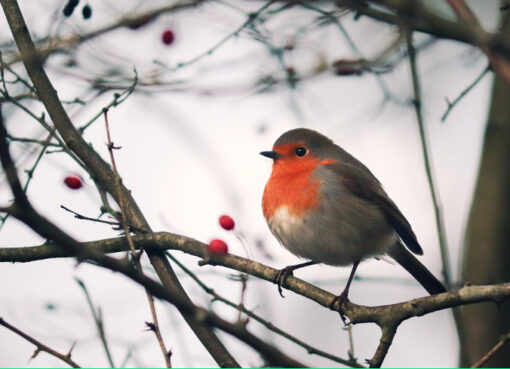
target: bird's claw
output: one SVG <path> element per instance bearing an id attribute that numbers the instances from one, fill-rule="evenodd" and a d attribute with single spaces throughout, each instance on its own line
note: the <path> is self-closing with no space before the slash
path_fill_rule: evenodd
<path id="1" fill-rule="evenodd" d="M 273 283 L 277 284 L 279 293 L 282 298 L 286 298 L 283 294 L 282 286 L 285 281 L 288 277 L 289 275 L 292 276 L 293 274 L 293 270 L 292 266 L 288 266 L 284 268 L 279 270 L 276 276 L 273 281 Z"/>
<path id="2" fill-rule="evenodd" d="M 346 288 L 341 294 L 333 298 L 329 305 L 329 308 L 333 310 L 337 310 L 335 308 L 335 304 L 338 303 L 338 311 L 342 320 L 345 326 L 346 324 L 347 326 L 346 317 L 342 308 L 343 304 L 349 301 L 348 298 L 348 291 Z"/>

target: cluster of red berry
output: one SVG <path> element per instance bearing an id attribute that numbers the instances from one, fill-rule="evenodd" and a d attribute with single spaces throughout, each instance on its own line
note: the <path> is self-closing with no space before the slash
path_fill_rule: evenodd
<path id="1" fill-rule="evenodd" d="M 209 242 L 208 249 L 211 253 L 222 254 L 226 254 L 228 251 L 228 245 L 223 240 L 219 239 L 214 239 Z M 233 230 L 235 226 L 235 222 L 230 216 L 226 215 L 219 216 L 219 223 L 222 228 L 228 231 Z"/>
<path id="2" fill-rule="evenodd" d="M 216 239 L 211 240 L 208 246 L 208 251 L 215 254 L 224 254 L 228 253 L 228 246 L 226 242 L 220 239 L 216 238 Z M 79 190 L 83 185 L 83 179 L 79 175 L 75 174 L 71 174 L 64 178 L 64 182 L 67 187 L 73 190 Z M 235 223 L 231 216 L 225 215 L 219 216 L 219 223 L 222 228 L 228 231 L 234 230 Z"/>

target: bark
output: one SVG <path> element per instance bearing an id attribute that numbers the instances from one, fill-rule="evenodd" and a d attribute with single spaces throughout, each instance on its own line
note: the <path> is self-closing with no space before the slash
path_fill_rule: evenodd
<path id="1" fill-rule="evenodd" d="M 502 78 L 495 74 L 493 84 L 492 97 L 484 141 L 479 173 L 465 237 L 465 250 L 463 268 L 463 277 L 466 282 L 475 284 L 498 283 L 510 280 L 510 107 L 510 85 Z M 463 307 L 462 316 L 464 345 L 461 349 L 461 367 L 469 366 L 476 362 L 497 343 L 501 335 L 510 332 L 510 301 L 501 304 L 485 303 Z M 506 367 L 510 362 L 510 346 L 506 345 L 486 364 L 490 367 Z M 510 36 L 510 12 L 503 11 L 502 31 Z"/>

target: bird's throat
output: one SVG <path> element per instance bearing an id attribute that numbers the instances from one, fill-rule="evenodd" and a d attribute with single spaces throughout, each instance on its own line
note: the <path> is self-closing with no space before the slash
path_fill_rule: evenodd
<path id="1" fill-rule="evenodd" d="M 299 168 L 301 170 L 295 170 L 289 171 L 284 167 L 279 168 L 277 163 L 275 164 L 270 178 L 265 187 L 262 206 L 265 217 L 269 220 L 275 215 L 279 208 L 285 207 L 289 215 L 296 217 L 303 217 L 305 212 L 316 208 L 318 204 L 319 187 L 320 183 L 319 179 L 313 177 L 312 173 L 316 166 L 311 166 Z"/>

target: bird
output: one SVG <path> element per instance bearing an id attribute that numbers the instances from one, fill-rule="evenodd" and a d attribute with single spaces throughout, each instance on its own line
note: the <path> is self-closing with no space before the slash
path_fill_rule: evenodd
<path id="1" fill-rule="evenodd" d="M 263 214 L 272 233 L 285 248 L 295 255 L 308 261 L 281 269 L 274 279 L 283 298 L 281 287 L 287 277 L 296 269 L 319 263 L 337 266 L 353 266 L 344 290 L 330 304 L 331 309 L 337 301 L 340 307 L 348 297 L 349 289 L 359 263 L 369 258 L 389 256 L 408 271 L 431 295 L 446 292 L 446 287 L 412 254 L 423 255 L 423 250 L 409 222 L 387 194 L 379 181 L 366 166 L 327 137 L 311 129 L 299 128 L 284 132 L 275 142 L 271 151 L 264 151 L 259 154 L 273 160 L 272 171 L 264 189 L 262 204 Z"/>

